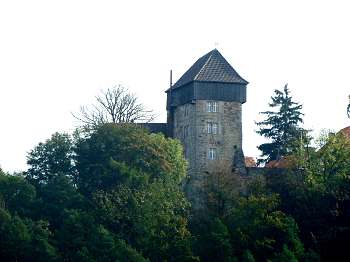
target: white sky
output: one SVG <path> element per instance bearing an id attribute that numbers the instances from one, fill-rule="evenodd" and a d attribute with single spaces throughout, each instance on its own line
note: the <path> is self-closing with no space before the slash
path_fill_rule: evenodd
<path id="1" fill-rule="evenodd" d="M 140 100 L 159 115 L 157 122 L 164 122 L 166 118 L 165 104 L 166 100 L 165 91 L 169 85 L 169 70 L 173 69 L 175 81 L 201 56 L 213 49 L 218 41 L 218 49 L 240 75 L 250 82 L 248 86 L 247 102 L 243 107 L 243 140 L 245 156 L 259 156 L 256 146 L 263 141 L 255 132 L 254 121 L 258 119 L 258 111 L 265 111 L 274 89 L 281 89 L 288 81 L 293 97 L 304 105 L 305 126 L 318 132 L 321 128 L 339 129 L 350 124 L 346 116 L 347 97 L 350 93 L 350 2 L 338 0 L 326 1 L 269 0 L 215 1 L 193 0 L 179 1 L 141 1 L 101 1 L 0 0 L 0 165 L 5 171 L 25 170 L 26 155 L 38 142 L 43 141 L 56 131 L 71 131 L 76 123 L 70 113 L 78 110 L 80 105 L 89 104 L 101 89 L 123 84 L 139 96 Z"/>

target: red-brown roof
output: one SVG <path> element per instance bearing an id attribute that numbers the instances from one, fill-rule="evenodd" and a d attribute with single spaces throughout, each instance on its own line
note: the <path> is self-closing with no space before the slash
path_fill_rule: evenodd
<path id="1" fill-rule="evenodd" d="M 346 138 L 350 139 L 350 126 L 346 127 L 340 130 L 339 132 L 340 134 L 340 132 L 343 133 Z"/>
<path id="2" fill-rule="evenodd" d="M 282 157 L 281 159 L 277 160 L 272 160 L 265 164 L 265 167 L 268 168 L 289 168 L 293 167 L 293 163 L 294 163 L 292 159 L 288 157 Z"/>
<path id="3" fill-rule="evenodd" d="M 257 166 L 254 158 L 252 157 L 245 157 L 245 166 L 248 167 L 255 167 Z"/>
<path id="4" fill-rule="evenodd" d="M 277 160 L 272 160 L 266 163 L 265 166 L 267 168 L 289 168 L 293 167 L 295 163 L 294 163 L 293 159 L 287 156 L 288 157 L 282 157 L 281 159 Z M 340 130 L 337 134 L 342 133 L 346 138 L 350 140 L 350 126 L 349 126 Z"/>

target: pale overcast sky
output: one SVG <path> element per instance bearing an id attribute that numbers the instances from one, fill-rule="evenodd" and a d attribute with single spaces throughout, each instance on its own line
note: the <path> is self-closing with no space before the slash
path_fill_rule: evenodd
<path id="1" fill-rule="evenodd" d="M 121 84 L 137 94 L 141 101 L 158 114 L 157 122 L 164 122 L 166 118 L 165 104 L 166 98 L 164 91 L 169 87 L 169 70 L 173 69 L 175 81 L 200 57 L 214 48 L 216 42 L 220 52 L 244 79 L 249 80 L 247 100 L 243 107 L 243 148 L 246 155 L 256 157 L 260 154 L 255 147 L 263 141 L 255 132 L 254 121 L 258 119 L 258 111 L 265 111 L 274 89 L 281 89 L 287 82 L 294 98 L 304 105 L 305 126 L 318 131 L 324 128 L 337 130 L 350 124 L 346 116 L 346 107 L 350 90 L 350 2 L 337 0 L 327 1 L 317 0 L 290 1 L 276 0 L 182 1 L 153 0 L 127 1 L 95 1 L 3 0 L 0 5 L 0 166 L 7 171 L 22 170 L 26 168 L 26 155 L 38 142 L 43 141 L 56 131 L 71 131 L 76 123 L 70 113 L 78 110 L 79 106 L 90 103 L 99 90 Z"/>

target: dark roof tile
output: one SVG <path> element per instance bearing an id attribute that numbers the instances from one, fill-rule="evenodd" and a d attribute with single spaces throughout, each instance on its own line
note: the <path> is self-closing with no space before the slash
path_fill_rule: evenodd
<path id="1" fill-rule="evenodd" d="M 248 84 L 248 82 L 241 77 L 226 60 L 220 53 L 216 48 L 197 60 L 173 86 L 172 88 L 177 88 L 185 85 L 193 81 L 208 82 L 235 83 L 242 84 Z"/>
<path id="2" fill-rule="evenodd" d="M 164 133 L 162 134 L 167 135 L 167 123 L 141 123 L 141 125 L 142 127 L 147 129 L 152 133 Z"/>

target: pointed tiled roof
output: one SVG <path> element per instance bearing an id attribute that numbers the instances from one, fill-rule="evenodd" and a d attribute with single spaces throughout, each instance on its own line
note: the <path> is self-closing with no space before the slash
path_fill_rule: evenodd
<path id="1" fill-rule="evenodd" d="M 346 127 L 339 131 L 339 133 L 342 133 L 346 138 L 350 139 L 350 126 Z"/>
<path id="2" fill-rule="evenodd" d="M 245 84 L 249 83 L 241 77 L 226 60 L 220 53 L 216 48 L 197 60 L 173 86 L 173 89 L 187 84 L 193 81 L 210 82 L 232 83 Z"/>
<path id="3" fill-rule="evenodd" d="M 296 165 L 295 161 L 296 160 L 289 156 L 285 156 L 287 157 L 283 157 L 278 160 L 271 160 L 265 164 L 265 168 L 291 168 L 295 166 Z"/>
<path id="4" fill-rule="evenodd" d="M 245 156 L 244 161 L 245 159 L 245 166 L 248 167 L 255 167 L 257 166 L 256 163 L 255 159 L 252 157 Z"/>

